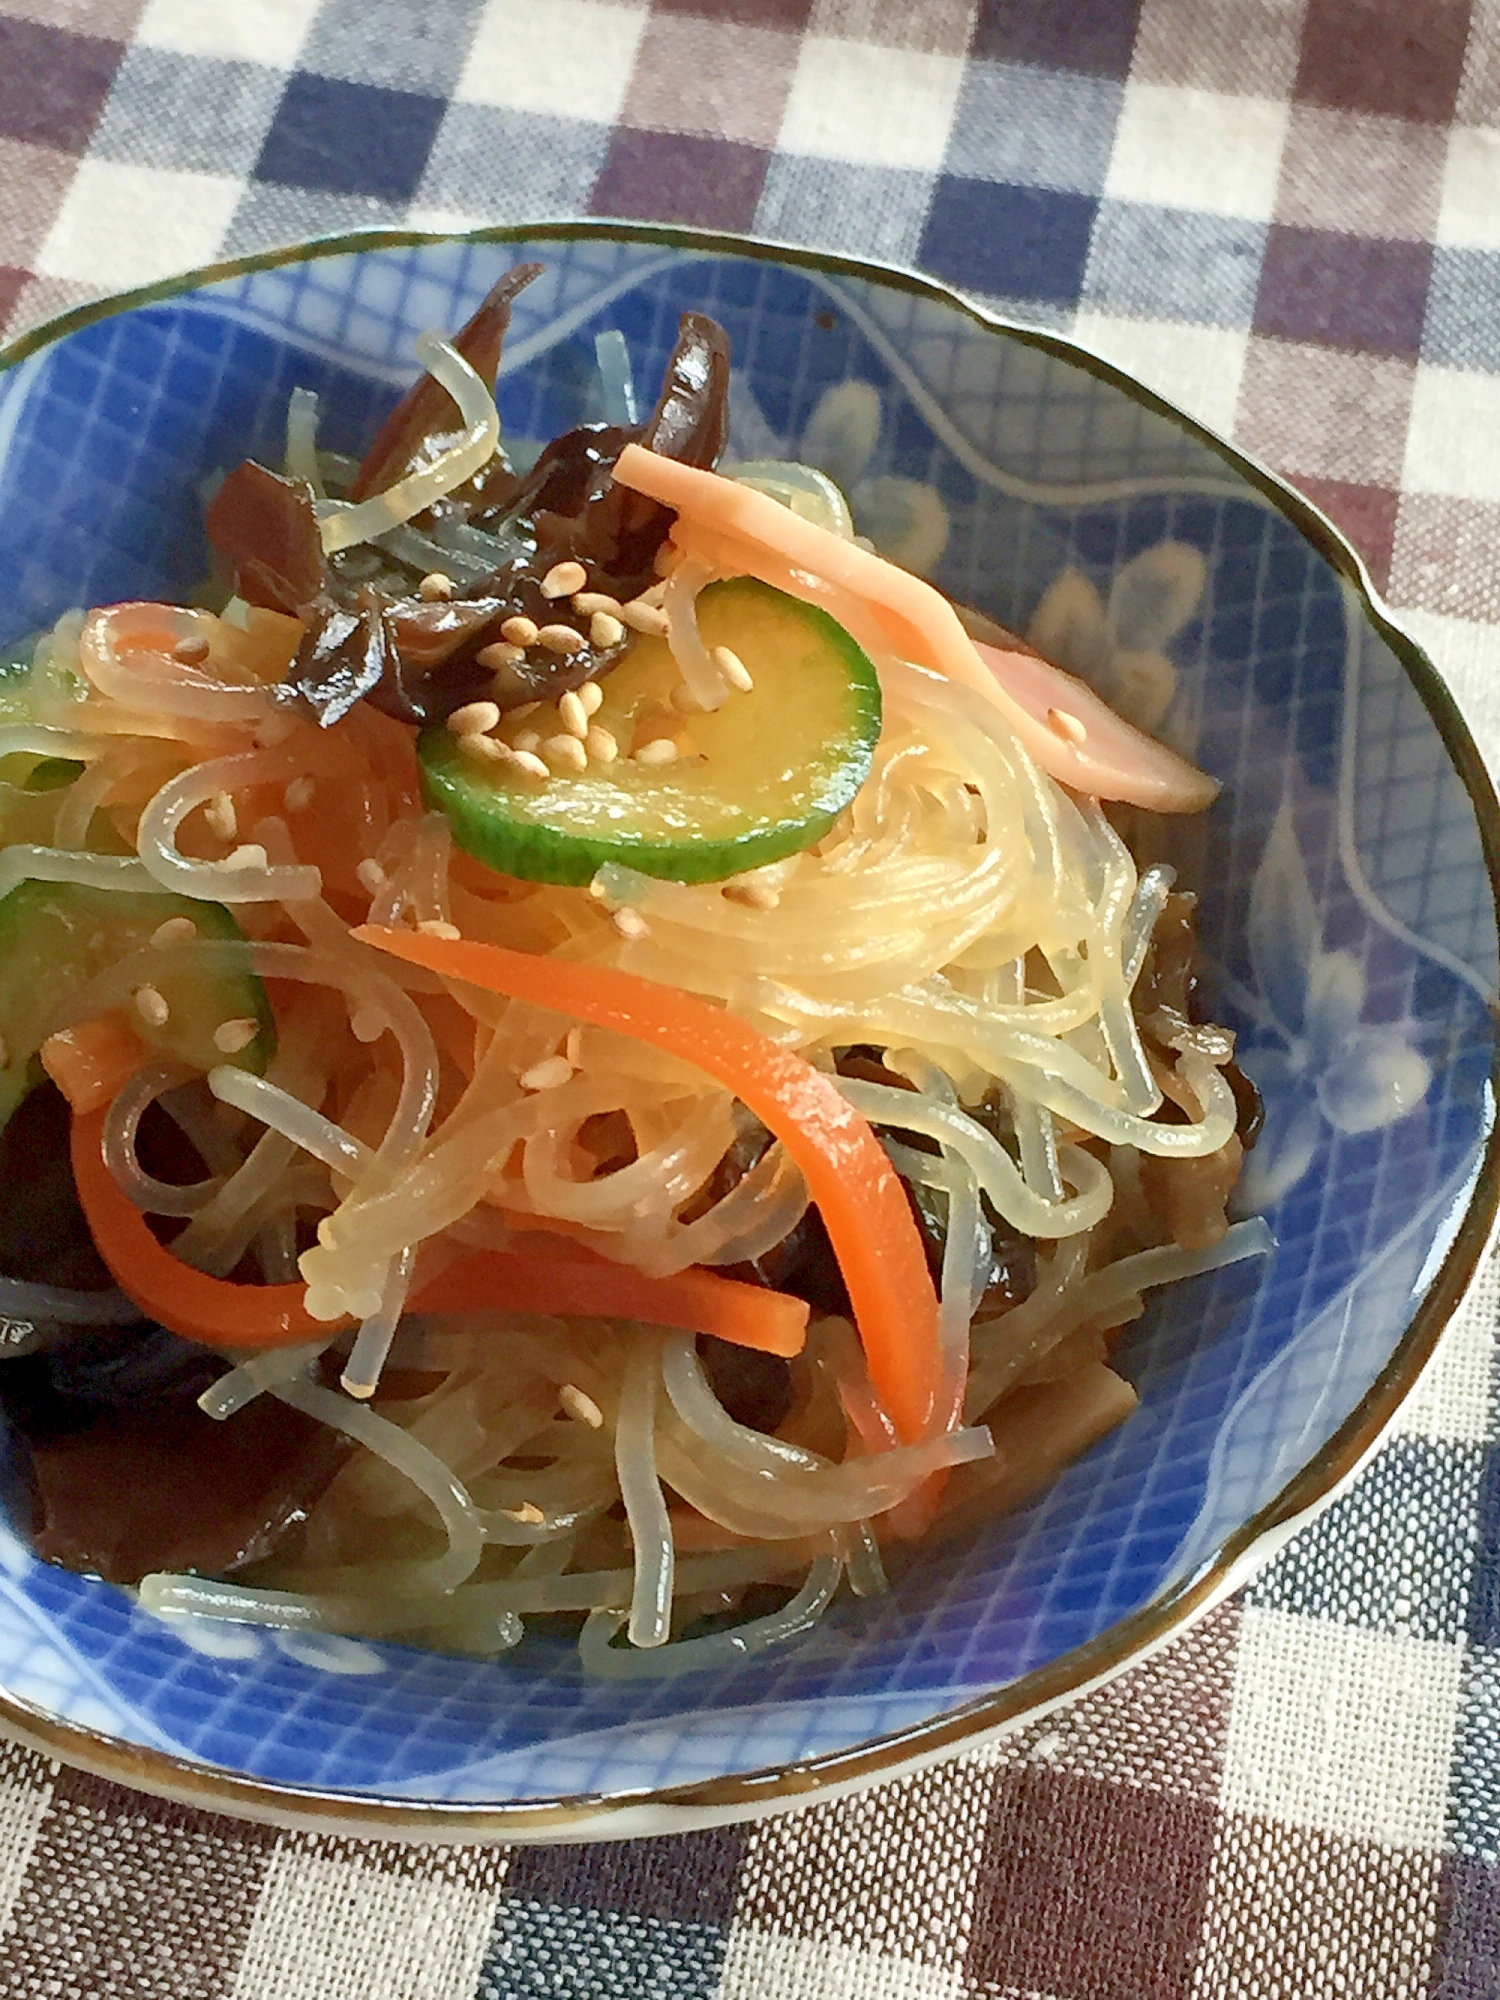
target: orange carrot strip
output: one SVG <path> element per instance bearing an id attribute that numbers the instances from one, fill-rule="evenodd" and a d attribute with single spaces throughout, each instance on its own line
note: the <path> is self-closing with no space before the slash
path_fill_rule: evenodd
<path id="1" fill-rule="evenodd" d="M 802 1300 L 695 1268 L 666 1277 L 652 1277 L 558 1237 L 520 1250 L 479 1252 L 449 1266 L 413 1294 L 412 1309 L 428 1313 L 456 1313 L 499 1308 L 516 1312 L 622 1318 L 685 1329 L 788 1358 L 802 1351 L 810 1309 Z"/>
<path id="2" fill-rule="evenodd" d="M 1077 791 L 1170 812 L 1202 811 L 1217 795 L 1219 784 L 1162 744 L 1095 704 L 1080 711 L 1080 683 L 1032 656 L 988 647 L 977 651 L 949 601 L 924 580 L 787 509 L 765 493 L 630 444 L 621 453 L 613 474 L 622 484 L 678 511 L 672 539 L 685 552 L 730 575 L 745 572 L 830 608 L 867 650 L 889 649 L 978 692 L 994 703 L 1041 769 Z M 835 587 L 838 602 L 799 581 L 799 573 Z"/>
<path id="3" fill-rule="evenodd" d="M 848 1105 L 829 1078 L 734 1015 L 677 989 L 608 967 L 579 965 L 492 945 L 363 926 L 354 937 L 448 978 L 593 1023 L 671 1052 L 728 1086 L 780 1139 L 808 1181 L 844 1275 L 874 1386 L 903 1440 L 920 1439 L 935 1413 L 942 1375 L 937 1336 L 937 1300 L 917 1230 L 899 1180 L 867 1122 Z"/>
<path id="4" fill-rule="evenodd" d="M 94 1242 L 120 1288 L 151 1318 L 185 1338 L 228 1350 L 275 1348 L 328 1338 L 352 1321 L 327 1322 L 313 1319 L 304 1308 L 305 1287 L 299 1283 L 257 1286 L 212 1277 L 185 1264 L 155 1238 L 142 1214 L 119 1188 L 104 1162 L 102 1142 L 105 1107 L 73 1116 L 71 1131 L 72 1166 L 79 1199 Z"/>
<path id="5" fill-rule="evenodd" d="M 39 1054 L 43 1068 L 62 1093 L 75 1113 L 86 1113 L 108 1104 L 127 1080 L 150 1059 L 150 1052 L 123 1014 L 111 1012 L 54 1033 L 42 1043 Z"/>

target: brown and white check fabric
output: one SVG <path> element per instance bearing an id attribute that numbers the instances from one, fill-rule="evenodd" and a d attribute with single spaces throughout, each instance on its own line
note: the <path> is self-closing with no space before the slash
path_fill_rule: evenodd
<path id="1" fill-rule="evenodd" d="M 14 333 L 77 301 L 230 254 L 376 222 L 450 228 L 588 213 L 689 221 L 915 265 L 1029 320 L 1072 332 L 1289 475 L 1349 531 L 1397 613 L 1447 674 L 1485 750 L 1500 764 L 1500 35 L 1498 0 L 328 0 L 0 0 L 0 327 Z M 0 1996 L 54 2000 L 993 2000 L 1489 2000 L 1500 1994 L 1500 1455 L 1493 1444 L 1498 1273 L 1488 1270 L 1390 1445 L 1348 1495 L 1241 1596 L 1117 1683 L 1010 1739 L 854 1799 L 738 1830 L 572 1849 L 418 1851 L 273 1833 L 164 1805 L 11 1750 L 0 1759 Z"/>

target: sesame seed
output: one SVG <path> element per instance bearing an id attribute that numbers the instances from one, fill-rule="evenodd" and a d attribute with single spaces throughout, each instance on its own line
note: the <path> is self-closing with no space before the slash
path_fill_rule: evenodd
<path id="1" fill-rule="evenodd" d="M 754 685 L 752 677 L 739 656 L 730 648 L 720 645 L 711 650 L 714 663 L 732 688 L 742 692 L 750 692 Z"/>
<path id="2" fill-rule="evenodd" d="M 517 665 L 524 657 L 524 648 L 516 643 L 494 642 L 480 649 L 476 656 L 476 664 L 489 671 Z"/>
<path id="3" fill-rule="evenodd" d="M 569 734 L 559 734 L 548 738 L 541 744 L 541 754 L 551 762 L 576 773 L 581 773 L 587 768 L 588 756 L 585 744 L 576 736 Z"/>
<path id="4" fill-rule="evenodd" d="M 572 656 L 582 651 L 586 643 L 584 636 L 571 626 L 560 624 L 549 624 L 540 629 L 537 636 L 538 643 L 547 650 L 562 656 Z"/>
<path id="5" fill-rule="evenodd" d="M 565 1056 L 555 1055 L 538 1062 L 520 1075 L 518 1080 L 522 1088 L 531 1091 L 543 1091 L 556 1088 L 568 1082 L 576 1072 Z"/>
<path id="6" fill-rule="evenodd" d="M 569 735 L 583 741 L 587 736 L 589 724 L 589 712 L 576 691 L 567 691 L 558 700 L 558 713 L 564 729 Z"/>
<path id="7" fill-rule="evenodd" d="M 649 933 L 649 927 L 643 917 L 632 908 L 624 907 L 612 913 L 611 923 L 623 938 L 633 941 L 645 938 Z"/>
<path id="8" fill-rule="evenodd" d="M 497 1511 L 519 1524 L 531 1526 L 540 1526 L 545 1523 L 546 1517 L 543 1511 L 534 1503 L 528 1501 L 513 1509 L 503 1507 Z"/>
<path id="9" fill-rule="evenodd" d="M 550 778 L 551 774 L 546 764 L 540 757 L 529 751 L 519 749 L 513 754 L 512 761 L 515 768 L 529 776 L 541 779 Z"/>
<path id="10" fill-rule="evenodd" d="M 212 831 L 222 839 L 235 840 L 238 831 L 237 816 L 233 799 L 227 792 L 220 792 L 210 800 L 205 810 L 205 815 Z"/>
<path id="11" fill-rule="evenodd" d="M 564 1056 L 576 1068 L 580 1065 L 581 1057 L 582 1033 L 581 1027 L 576 1026 L 568 1031 L 564 1044 Z"/>
<path id="12" fill-rule="evenodd" d="M 154 1027 L 164 1026 L 169 1019 L 170 1009 L 167 1001 L 157 988 L 150 985 L 141 985 L 133 995 L 135 1007 L 141 1018 L 147 1024 Z"/>
<path id="13" fill-rule="evenodd" d="M 209 658 L 211 649 L 207 640 L 200 637 L 182 639 L 175 644 L 172 650 L 172 660 L 184 665 L 197 666 L 204 664 Z"/>
<path id="14" fill-rule="evenodd" d="M 359 863 L 355 871 L 357 881 L 369 894 L 373 895 L 386 886 L 387 878 L 384 870 L 379 862 L 373 858 L 367 858 Z"/>
<path id="15" fill-rule="evenodd" d="M 311 778 L 305 775 L 292 781 L 286 788 L 284 794 L 285 809 L 293 815 L 306 811 L 312 803 L 316 790 L 315 781 Z"/>
<path id="16" fill-rule="evenodd" d="M 1081 719 L 1070 712 L 1053 707 L 1048 709 L 1047 716 L 1048 725 L 1059 738 L 1075 745 L 1083 743 L 1087 736 L 1087 728 Z"/>
<path id="17" fill-rule="evenodd" d="M 166 920 L 153 931 L 150 942 L 154 946 L 165 946 L 180 942 L 190 941 L 198 936 L 198 927 L 194 920 L 185 916 L 178 916 Z"/>
<path id="18" fill-rule="evenodd" d="M 422 919 L 416 925 L 417 932 L 426 936 L 447 941 L 458 941 L 463 936 L 459 927 L 445 920 L 437 919 Z"/>
<path id="19" fill-rule="evenodd" d="M 597 713 L 603 702 L 604 694 L 602 687 L 595 681 L 588 681 L 577 691 L 586 715 L 590 717 Z"/>
<path id="20" fill-rule="evenodd" d="M 626 628 L 619 617 L 611 613 L 600 611 L 591 615 L 589 637 L 592 645 L 602 650 L 615 646 L 623 639 Z"/>
<path id="21" fill-rule="evenodd" d="M 602 1429 L 604 1422 L 603 1413 L 593 1399 L 572 1383 L 564 1383 L 559 1390 L 559 1401 L 568 1415 L 594 1429 Z"/>
<path id="22" fill-rule="evenodd" d="M 501 711 L 493 701 L 478 700 L 464 705 L 450 712 L 445 726 L 453 735 L 462 736 L 492 731 L 500 723 Z"/>
<path id="23" fill-rule="evenodd" d="M 589 728 L 585 742 L 588 756 L 595 761 L 605 764 L 613 763 L 618 755 L 618 744 L 614 735 L 608 730 L 598 725 L 593 725 Z"/>
<path id="24" fill-rule="evenodd" d="M 257 844 L 245 844 L 235 848 L 223 861 L 222 866 L 235 870 L 265 869 L 268 865 L 268 857 L 264 846 Z"/>
<path id="25" fill-rule="evenodd" d="M 510 761 L 513 755 L 504 743 L 495 738 L 478 732 L 458 736 L 456 740 L 457 749 L 461 755 L 476 763 L 498 764 Z"/>
<path id="26" fill-rule="evenodd" d="M 576 594 L 573 599 L 574 608 L 580 614 L 586 616 L 602 613 L 618 616 L 622 607 L 619 599 L 607 593 L 595 591 L 587 591 Z"/>
<path id="27" fill-rule="evenodd" d="M 651 607 L 660 607 L 664 602 L 667 585 L 664 580 L 653 584 L 640 593 L 637 601 Z"/>
<path id="28" fill-rule="evenodd" d="M 678 747 L 671 737 L 655 737 L 641 746 L 634 754 L 634 761 L 650 766 L 664 766 L 676 760 L 679 754 Z"/>
<path id="29" fill-rule="evenodd" d="M 726 882 L 722 892 L 727 899 L 758 910 L 769 911 L 778 908 L 781 900 L 780 892 L 768 885 L 750 880 Z"/>
<path id="30" fill-rule="evenodd" d="M 668 623 L 665 613 L 658 607 L 646 604 L 643 598 L 637 598 L 622 606 L 621 616 L 625 624 L 635 631 L 647 636 L 664 637 L 668 629 Z"/>
<path id="31" fill-rule="evenodd" d="M 538 749 L 541 741 L 539 731 L 528 728 L 519 731 L 513 740 L 513 746 L 518 751 L 535 753 Z"/>
<path id="32" fill-rule="evenodd" d="M 501 624 L 501 637 L 513 645 L 523 648 L 536 642 L 539 628 L 533 620 L 523 615 L 512 615 Z"/>
<path id="33" fill-rule="evenodd" d="M 566 560 L 553 566 L 541 579 L 540 588 L 542 595 L 549 600 L 570 596 L 583 589 L 587 583 L 587 573 L 583 564 L 574 560 Z"/>
<path id="34" fill-rule="evenodd" d="M 417 585 L 417 595 L 425 601 L 442 601 L 453 597 L 455 586 L 452 579 L 445 573 L 438 571 L 433 571 L 424 576 Z"/>
<path id="35" fill-rule="evenodd" d="M 240 1053 L 255 1039 L 259 1031 L 258 1023 L 247 1016 L 223 1021 L 215 1030 L 213 1038 L 216 1048 L 223 1053 L 229 1055 Z"/>

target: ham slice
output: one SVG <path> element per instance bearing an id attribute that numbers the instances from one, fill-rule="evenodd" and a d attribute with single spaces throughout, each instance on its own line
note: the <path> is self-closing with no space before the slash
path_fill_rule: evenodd
<path id="1" fill-rule="evenodd" d="M 965 631 L 952 605 L 928 583 L 785 508 L 769 496 L 707 471 L 688 467 L 633 444 L 623 450 L 614 469 L 617 481 L 668 506 L 678 514 L 671 539 L 685 554 L 726 575 L 749 574 L 832 611 L 866 650 L 892 652 L 982 694 L 995 705 L 1037 764 L 1057 781 L 1079 792 L 1171 813 L 1199 812 L 1212 803 L 1220 786 L 1171 749 L 1125 722 L 1081 681 L 1031 654 L 975 643 Z"/>

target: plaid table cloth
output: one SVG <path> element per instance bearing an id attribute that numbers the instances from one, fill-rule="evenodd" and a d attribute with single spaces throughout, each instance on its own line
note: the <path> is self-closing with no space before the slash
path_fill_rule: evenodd
<path id="1" fill-rule="evenodd" d="M 583 213 L 690 221 L 916 265 L 1021 319 L 1072 332 L 1290 476 L 1349 532 L 1402 620 L 1446 673 L 1492 763 L 1500 749 L 1500 0 L 460 0 L 0 0 L 0 322 L 11 334 L 75 302 L 204 261 L 336 229 L 402 222 L 441 229 Z M 1242 1595 L 1115 1685 L 1007 1741 L 857 1798 L 755 1826 L 653 1843 L 434 1853 L 273 1833 L 163 1805 L 10 1750 L 0 1762 L 0 1993 L 72 2000 L 836 2000 L 1366 2000 L 1492 2000 L 1500 1991 L 1500 1460 L 1493 1413 L 1500 1270 L 1488 1267 L 1389 1445 L 1352 1490 Z"/>

